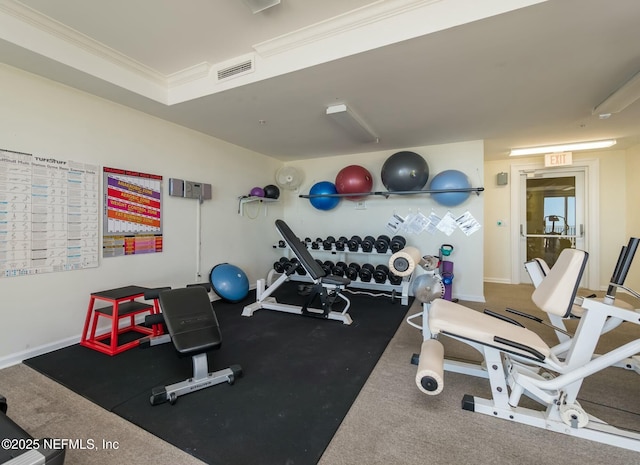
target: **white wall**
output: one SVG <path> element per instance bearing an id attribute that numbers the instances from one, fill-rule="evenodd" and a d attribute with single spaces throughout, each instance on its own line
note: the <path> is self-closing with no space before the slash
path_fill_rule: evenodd
<path id="1" fill-rule="evenodd" d="M 625 171 L 626 175 L 626 198 L 628 199 L 626 211 L 627 225 L 626 236 L 640 238 L 640 215 L 638 209 L 638 203 L 637 199 L 640 199 L 640 183 L 638 182 L 640 170 L 640 145 L 637 145 L 627 150 Z M 635 262 L 632 266 L 624 286 L 626 286 L 640 292 L 640 253 L 635 256 Z"/>
<path id="2" fill-rule="evenodd" d="M 627 223 L 633 216 L 633 202 L 626 200 L 638 197 L 628 192 L 627 183 L 637 185 L 637 180 L 630 162 L 638 157 L 638 148 L 635 157 L 624 150 L 618 150 L 603 152 L 574 153 L 574 163 L 578 163 L 582 160 L 599 160 L 599 206 L 598 233 L 600 238 L 598 249 L 600 259 L 599 288 L 604 289 L 609 281 L 621 247 L 627 243 L 629 235 L 634 233 L 628 229 Z M 519 158 L 515 161 L 509 160 L 486 161 L 485 166 L 485 197 L 486 201 L 485 220 L 487 227 L 484 248 L 486 257 L 492 257 L 484 261 L 484 276 L 487 281 L 511 283 L 511 270 L 512 252 L 518 245 L 511 242 L 510 229 L 511 223 L 520 221 L 510 217 L 511 200 L 509 193 L 510 186 L 496 186 L 496 175 L 500 172 L 511 173 L 511 164 L 544 163 L 540 158 Z M 497 227 L 496 220 L 507 218 L 508 227 Z M 509 184 L 518 181 L 509 178 Z"/>
<path id="3" fill-rule="evenodd" d="M 167 179 L 173 177 L 213 184 L 213 199 L 202 204 L 202 281 L 207 281 L 210 267 L 223 262 L 231 262 L 241 267 L 248 275 L 251 283 L 265 274 L 267 265 L 272 259 L 271 244 L 278 238 L 273 226 L 274 219 L 282 216 L 283 204 L 269 204 L 267 217 L 262 213 L 253 220 L 237 214 L 238 196 L 248 193 L 251 187 L 274 183 L 273 175 L 281 163 L 273 159 L 66 87 L 0 64 L 0 127 L 3 133 L 0 148 L 69 160 L 162 175 L 164 193 L 162 206 L 164 240 L 163 253 L 103 259 L 98 268 L 11 278 L 0 278 L 0 310 L 2 317 L 0 344 L 0 367 L 19 360 L 23 354 L 49 349 L 57 344 L 77 342 L 82 329 L 90 293 L 131 284 L 150 286 L 168 285 L 177 286 L 196 281 L 196 227 L 197 200 L 168 197 Z"/>
<path id="4" fill-rule="evenodd" d="M 337 207 L 328 211 L 316 210 L 307 199 L 298 198 L 286 204 L 285 213 L 286 220 L 296 234 L 302 238 L 306 237 L 347 236 L 358 235 L 362 237 L 369 235 L 376 237 L 381 234 L 393 235 L 385 228 L 388 219 L 395 213 L 403 216 L 420 211 L 427 217 L 433 210 L 442 217 L 449 209 L 457 217 L 468 210 L 483 225 L 485 194 L 472 195 L 461 205 L 449 208 L 441 206 L 426 194 L 411 196 L 393 196 L 386 198 L 379 196 L 371 196 L 366 199 L 366 210 L 356 210 L 354 202 L 343 199 Z M 439 231 L 434 235 L 424 232 L 419 235 L 404 234 L 409 245 L 417 246 L 424 255 L 437 255 L 441 245 L 445 243 L 454 245 L 454 251 L 450 258 L 454 263 L 453 296 L 462 299 L 484 301 L 483 284 L 483 247 L 484 227 L 468 237 L 458 229 L 450 237 Z M 473 187 L 481 187 L 484 178 L 483 169 L 484 150 L 482 141 L 469 142 L 402 149 L 415 152 L 424 157 L 430 168 L 429 182 L 439 172 L 449 169 L 456 169 L 466 173 Z M 314 183 L 325 180 L 333 182 L 341 168 L 354 164 L 361 165 L 368 169 L 374 178 L 373 190 L 382 191 L 386 190 L 381 181 L 380 174 L 383 162 L 399 149 L 391 152 L 372 152 L 328 158 L 300 161 L 290 164 L 301 169 L 305 175 L 305 180 L 299 191 L 306 194 Z"/>

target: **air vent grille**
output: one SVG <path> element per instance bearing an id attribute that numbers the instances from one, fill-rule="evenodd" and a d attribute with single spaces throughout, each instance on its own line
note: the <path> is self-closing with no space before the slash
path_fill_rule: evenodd
<path id="1" fill-rule="evenodd" d="M 218 70 L 217 73 L 218 80 L 222 80 L 230 78 L 238 75 L 247 73 L 253 71 L 253 60 L 249 60 Z"/>

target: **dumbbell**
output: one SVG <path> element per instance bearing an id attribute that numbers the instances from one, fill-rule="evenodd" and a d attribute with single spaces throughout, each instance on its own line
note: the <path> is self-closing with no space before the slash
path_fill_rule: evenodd
<path id="1" fill-rule="evenodd" d="M 373 278 L 376 283 L 381 284 L 385 282 L 389 273 L 389 269 L 386 265 L 380 264 L 378 265 L 377 265 L 373 273 Z"/>
<path id="2" fill-rule="evenodd" d="M 350 252 L 357 252 L 362 240 L 360 236 L 355 235 L 351 237 L 347 243 L 347 247 Z"/>
<path id="3" fill-rule="evenodd" d="M 331 236 L 328 236 L 323 242 L 323 249 L 326 250 L 331 250 L 335 241 L 335 237 Z"/>
<path id="4" fill-rule="evenodd" d="M 391 239 L 390 247 L 393 254 L 403 249 L 406 245 L 406 240 L 403 236 L 397 235 Z"/>
<path id="5" fill-rule="evenodd" d="M 371 236 L 367 236 L 362 240 L 361 244 L 362 250 L 364 252 L 372 252 L 375 241 L 375 238 Z"/>
<path id="6" fill-rule="evenodd" d="M 360 265 L 357 263 L 350 263 L 347 267 L 345 271 L 345 274 L 347 278 L 353 281 L 357 279 L 360 268 Z"/>
<path id="7" fill-rule="evenodd" d="M 323 262 L 322 266 L 324 271 L 326 275 L 330 275 L 332 272 L 333 267 L 334 269 L 335 263 L 329 260 L 327 260 Z"/>
<path id="8" fill-rule="evenodd" d="M 285 270 L 287 265 L 288 265 L 289 261 L 286 257 L 281 257 L 278 261 L 273 264 L 273 269 L 278 273 L 284 273 Z"/>
<path id="9" fill-rule="evenodd" d="M 307 248 L 311 247 L 312 241 L 310 237 L 306 237 L 304 240 L 304 243 Z"/>
<path id="10" fill-rule="evenodd" d="M 386 235 L 379 235 L 374 244 L 374 248 L 375 248 L 377 253 L 386 253 L 389 248 L 391 239 Z"/>
<path id="11" fill-rule="evenodd" d="M 344 251 L 348 240 L 346 237 L 342 236 L 338 238 L 335 243 L 335 247 L 337 251 Z"/>
<path id="12" fill-rule="evenodd" d="M 373 276 L 373 273 L 375 270 L 372 264 L 367 263 L 362 265 L 359 271 L 359 276 L 362 282 L 370 282 Z"/>
<path id="13" fill-rule="evenodd" d="M 338 276 L 342 277 L 345 275 L 345 271 L 348 265 L 344 262 L 340 261 L 336 263 L 336 264 L 332 269 L 332 274 Z"/>
<path id="14" fill-rule="evenodd" d="M 313 243 L 312 241 L 311 248 L 314 250 L 318 250 L 323 242 L 323 240 L 322 239 L 318 237 Z"/>
<path id="15" fill-rule="evenodd" d="M 390 284 L 395 285 L 399 285 L 402 283 L 403 277 L 396 275 L 393 272 L 389 271 L 387 276 L 390 283 Z"/>

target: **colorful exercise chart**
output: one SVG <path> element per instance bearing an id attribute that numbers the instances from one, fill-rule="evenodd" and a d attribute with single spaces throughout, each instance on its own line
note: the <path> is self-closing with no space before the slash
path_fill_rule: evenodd
<path id="1" fill-rule="evenodd" d="M 99 261 L 99 167 L 92 165 L 45 156 L 0 149 L 0 277 L 11 277 L 98 267 Z"/>
<path id="2" fill-rule="evenodd" d="M 126 170 L 103 167 L 104 202 L 103 239 L 103 257 L 110 257 L 161 252 L 163 243 L 162 238 L 161 196 L 162 176 Z"/>

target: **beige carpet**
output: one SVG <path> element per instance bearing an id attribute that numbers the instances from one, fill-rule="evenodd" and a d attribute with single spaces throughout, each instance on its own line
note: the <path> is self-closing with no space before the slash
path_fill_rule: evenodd
<path id="1" fill-rule="evenodd" d="M 438 396 L 425 396 L 414 386 L 415 367 L 410 364 L 411 354 L 419 351 L 422 340 L 420 332 L 406 324 L 402 324 L 321 459 L 320 465 L 432 464 L 517 465 L 582 465 L 586 464 L 633 465 L 640 463 L 640 454 L 509 422 L 462 410 L 459 403 L 465 393 L 480 396 L 489 396 L 488 384 L 485 380 L 445 372 L 445 390 Z M 175 464 L 197 464 L 201 462 L 23 365 L 0 370 L 0 393 L 9 399 L 9 415 L 35 437 L 54 437 L 76 439 L 93 439 L 99 447 L 104 440 L 118 443 L 118 449 L 68 450 L 66 465 Z M 587 379 L 579 397 L 586 410 L 614 424 L 640 431 L 640 376 L 633 372 L 611 367 L 602 373 Z M 531 286 L 486 284 L 487 304 L 465 303 L 476 309 L 502 310 L 506 305 L 525 311 L 536 311 L 530 301 Z M 615 332 L 617 336 L 606 336 L 601 346 L 603 351 L 609 343 L 640 337 L 640 327 L 630 325 Z M 446 343 L 447 352 L 465 358 L 476 357 L 464 344 Z M 545 338 L 553 338 L 551 331 L 534 325 Z M 419 305 L 414 305 L 409 314 L 419 311 Z"/>

